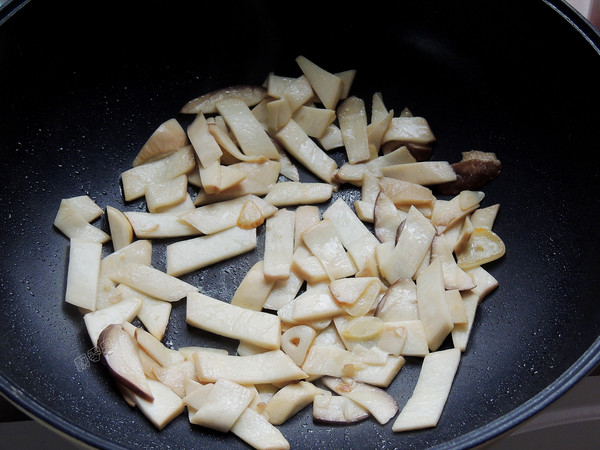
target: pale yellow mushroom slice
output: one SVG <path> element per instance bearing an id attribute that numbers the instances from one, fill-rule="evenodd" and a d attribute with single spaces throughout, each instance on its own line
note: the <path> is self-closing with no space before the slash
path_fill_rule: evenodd
<path id="1" fill-rule="evenodd" d="M 383 321 L 388 322 L 415 320 L 419 318 L 417 302 L 416 285 L 412 279 L 408 278 L 403 278 L 398 280 L 390 286 L 389 286 L 377 307 L 375 315 L 381 318 Z"/>
<path id="2" fill-rule="evenodd" d="M 449 162 L 445 161 L 419 161 L 413 163 L 401 164 L 386 166 L 381 169 L 383 176 L 400 179 L 406 181 L 422 185 L 432 185 L 439 184 L 456 180 L 457 175 L 452 168 Z"/>
<path id="3" fill-rule="evenodd" d="M 236 226 L 245 204 L 249 201 L 256 205 L 265 219 L 272 216 L 276 212 L 278 208 L 261 198 L 253 194 L 249 194 L 241 197 L 205 205 L 198 207 L 193 211 L 180 215 L 180 219 L 184 221 L 206 235 L 216 233 Z"/>
<path id="4" fill-rule="evenodd" d="M 134 296 L 123 300 L 120 302 L 100 310 L 87 313 L 83 317 L 87 332 L 93 345 L 95 346 L 101 333 L 108 325 L 115 324 L 120 324 L 124 322 L 131 322 L 136 316 L 142 304 L 142 300 Z"/>
<path id="5" fill-rule="evenodd" d="M 463 191 L 449 200 L 443 200 L 439 199 L 434 202 L 431 217 L 431 221 L 440 235 L 447 229 L 477 209 L 486 195 L 480 191 Z"/>
<path id="6" fill-rule="evenodd" d="M 319 283 L 329 281 L 329 276 L 320 260 L 310 252 L 306 246 L 302 245 L 296 249 L 293 256 L 291 270 L 302 280 L 310 284 Z"/>
<path id="7" fill-rule="evenodd" d="M 251 389 L 229 380 L 223 378 L 216 381 L 200 407 L 190 418 L 191 423 L 213 429 L 222 432 L 228 432 L 254 398 L 255 394 Z"/>
<path id="8" fill-rule="evenodd" d="M 93 312 L 96 308 L 101 269 L 101 262 L 102 244 L 98 242 L 85 240 L 78 238 L 70 238 L 70 244 L 65 297 L 65 302 Z"/>
<path id="9" fill-rule="evenodd" d="M 119 284 L 114 290 L 114 294 L 112 299 L 115 303 L 129 297 L 134 296 L 142 299 L 142 305 L 137 315 L 148 331 L 156 338 L 160 340 L 163 338 L 169 321 L 172 305 L 170 302 L 159 300 L 123 284 Z"/>
<path id="10" fill-rule="evenodd" d="M 318 206 L 301 204 L 295 210 L 296 213 L 295 218 L 295 238 L 294 245 L 295 249 L 304 244 L 302 240 L 302 233 L 307 229 L 321 220 L 321 214 Z"/>
<path id="11" fill-rule="evenodd" d="M 106 208 L 113 248 L 115 252 L 125 247 L 133 242 L 134 234 L 131 224 L 123 212 L 116 208 L 108 205 Z"/>
<path id="12" fill-rule="evenodd" d="M 281 341 L 281 328 L 277 316 L 261 311 L 257 311 L 234 305 L 215 299 L 197 292 L 188 295 L 186 306 L 186 322 L 190 325 L 219 335 L 242 340 L 270 350 L 279 349 Z"/>
<path id="13" fill-rule="evenodd" d="M 139 211 L 124 211 L 124 214 L 129 221 L 137 238 L 146 240 L 153 239 L 160 239 L 195 236 L 201 234 L 200 231 L 180 219 L 179 214 L 166 212 L 158 213 L 154 213 Z"/>
<path id="14" fill-rule="evenodd" d="M 163 181 L 168 180 L 189 172 L 196 166 L 195 154 L 191 146 L 186 146 L 163 158 L 134 167 L 121 173 L 121 179 L 125 201 L 132 201 L 144 196 L 147 186 Z"/>
<path id="15" fill-rule="evenodd" d="M 364 201 L 360 200 L 356 200 L 353 205 L 356 213 L 360 220 L 367 223 L 374 223 L 374 203 Z"/>
<path id="16" fill-rule="evenodd" d="M 387 116 L 389 112 L 384 102 L 382 93 L 379 91 L 372 94 L 371 105 L 371 118 L 370 116 L 371 123 L 381 122 Z"/>
<path id="17" fill-rule="evenodd" d="M 54 220 L 54 226 L 60 230 L 63 234 L 69 238 L 78 238 L 98 242 L 103 244 L 110 240 L 110 235 L 99 228 L 89 223 L 84 215 L 83 215 L 74 207 L 70 204 L 68 200 L 61 200 L 61 202 Z"/>
<path id="18" fill-rule="evenodd" d="M 318 138 L 318 144 L 322 147 L 324 151 L 330 151 L 338 148 L 343 147 L 343 143 L 342 134 L 340 128 L 334 123 L 327 127 L 326 131 L 323 135 Z"/>
<path id="19" fill-rule="evenodd" d="M 410 206 L 428 206 L 432 207 L 436 199 L 430 188 L 415 183 L 387 177 L 381 177 L 379 180 L 379 189 L 383 192 L 390 198 L 397 207 Z"/>
<path id="20" fill-rule="evenodd" d="M 231 98 L 241 99 L 248 107 L 254 106 L 264 99 L 267 94 L 267 88 L 257 85 L 236 85 L 215 90 L 193 99 L 187 102 L 182 108 L 180 112 L 184 114 L 197 114 L 201 112 L 205 114 L 212 114 L 217 112 L 216 103 L 223 100 Z"/>
<path id="21" fill-rule="evenodd" d="M 380 191 L 373 206 L 373 231 L 375 235 L 380 242 L 394 242 L 395 244 L 398 234 L 398 230 L 402 222 L 406 219 L 407 213 L 397 208 L 392 200 L 386 195 L 384 191 Z"/>
<path id="22" fill-rule="evenodd" d="M 234 136 L 240 148 L 244 154 L 255 156 L 260 155 L 272 160 L 279 160 L 279 153 L 263 127 L 253 114 L 249 108 L 240 98 L 227 98 L 216 103 L 216 107 L 219 113 L 223 118 Z"/>
<path id="23" fill-rule="evenodd" d="M 471 214 L 470 218 L 473 228 L 483 228 L 488 230 L 492 230 L 496 217 L 499 211 L 500 206 L 499 204 L 495 204 L 484 208 L 478 208 Z"/>
<path id="24" fill-rule="evenodd" d="M 268 194 L 263 199 L 273 205 L 278 207 L 285 206 L 289 206 L 315 204 L 323 203 L 331 199 L 333 192 L 333 187 L 330 183 L 298 182 L 291 181 L 287 182 L 282 182 L 275 184 Z"/>
<path id="25" fill-rule="evenodd" d="M 453 254 L 453 249 L 446 238 L 445 233 L 434 237 L 431 248 L 431 258 L 438 257 L 442 265 L 445 289 L 450 290 L 458 290 L 462 291 L 474 288 L 475 284 L 472 278 L 462 269 L 458 265 Z"/>
<path id="26" fill-rule="evenodd" d="M 301 294 L 289 303 L 279 309 L 277 315 L 282 321 L 294 324 L 312 322 L 331 318 L 345 313 L 345 310 L 335 301 L 326 284 L 321 287 L 310 289 Z"/>
<path id="27" fill-rule="evenodd" d="M 448 307 L 454 324 L 463 324 L 467 323 L 468 319 L 464 302 L 462 298 L 461 293 L 458 289 L 453 289 L 447 290 L 445 292 L 446 299 L 448 303 Z"/>
<path id="28" fill-rule="evenodd" d="M 336 227 L 331 219 L 323 218 L 320 222 L 314 225 L 302 233 L 303 241 L 310 250 L 319 260 L 325 269 L 330 279 L 333 280 L 354 275 L 358 270 L 355 264 L 346 251 L 336 231 Z"/>
<path id="29" fill-rule="evenodd" d="M 449 308 L 445 293 L 441 262 L 438 258 L 434 258 L 428 267 L 419 276 L 416 281 L 417 293 L 417 301 L 419 313 L 419 317 L 424 327 L 427 337 L 428 344 L 431 351 L 436 351 L 441 345 L 453 328 L 454 324 Z"/>
<path id="30" fill-rule="evenodd" d="M 429 250 L 433 239 L 435 235 L 435 229 L 429 220 L 412 205 L 408 213 L 398 240 L 393 249 L 382 262 L 380 261 L 379 269 L 389 283 L 393 283 L 402 278 L 412 278 L 423 259 L 425 255 Z"/>
<path id="31" fill-rule="evenodd" d="M 298 294 L 305 281 L 297 275 L 294 270 L 292 270 L 289 277 L 284 280 L 276 280 L 263 305 L 263 309 L 277 311 L 295 298 Z"/>
<path id="32" fill-rule="evenodd" d="M 354 69 L 351 69 L 340 72 L 334 74 L 343 80 L 343 87 L 340 99 L 344 99 L 348 97 L 353 83 L 357 72 L 358 71 Z"/>
<path id="33" fill-rule="evenodd" d="M 176 177 L 172 179 L 159 182 L 150 185 L 146 188 L 145 197 L 147 207 L 149 212 L 156 213 L 164 211 L 165 209 L 180 203 L 184 201 L 187 195 L 187 188 L 188 184 L 187 177 L 185 174 Z"/>
<path id="34" fill-rule="evenodd" d="M 280 425 L 286 422 L 290 418 L 312 403 L 316 395 L 326 392 L 309 381 L 302 380 L 298 382 L 288 384 L 275 393 L 266 404 L 266 412 L 270 423 L 274 425 Z"/>
<path id="35" fill-rule="evenodd" d="M 265 276 L 264 267 L 264 261 L 260 260 L 253 265 L 239 284 L 231 300 L 231 304 L 240 307 L 257 311 L 261 311 L 265 302 L 269 295 L 275 283 L 275 280 L 270 280 Z"/>
<path id="36" fill-rule="evenodd" d="M 263 155 L 245 155 L 240 149 L 236 143 L 229 134 L 228 131 L 214 123 L 208 123 L 208 130 L 224 152 L 220 159 L 224 160 L 228 156 L 238 162 L 251 162 L 258 163 L 263 162 L 269 158 Z"/>
<path id="37" fill-rule="evenodd" d="M 207 167 L 216 162 L 219 162 L 222 154 L 222 150 L 212 134 L 210 133 L 205 115 L 201 112 L 199 112 L 191 123 L 187 126 L 187 135 L 194 149 L 200 163 L 203 167 Z"/>
<path id="38" fill-rule="evenodd" d="M 392 141 L 398 141 L 404 143 L 429 144 L 433 143 L 436 139 L 426 119 L 422 117 L 409 117 L 400 115 L 402 116 L 393 118 L 382 140 L 382 144 Z"/>
<path id="39" fill-rule="evenodd" d="M 173 277 L 177 277 L 182 275 L 253 250 L 257 244 L 257 234 L 256 229 L 245 230 L 236 226 L 213 234 L 179 241 L 168 245 L 166 254 L 167 262 L 167 273 Z"/>
<path id="40" fill-rule="evenodd" d="M 365 165 L 376 177 L 382 177 L 383 175 L 382 168 L 392 166 L 403 164 L 413 163 L 417 161 L 412 155 L 406 146 L 402 146 L 386 154 L 377 157 L 365 163 Z"/>
<path id="41" fill-rule="evenodd" d="M 364 176 L 371 173 L 368 167 L 365 163 L 358 163 L 352 164 L 348 162 L 344 162 L 335 173 L 334 176 L 335 181 L 339 183 L 347 183 L 356 186 L 361 186 Z"/>
<path id="42" fill-rule="evenodd" d="M 398 411 L 397 403 L 393 397 L 381 388 L 358 382 L 349 378 L 344 378 L 324 377 L 323 382 L 327 387 L 339 395 L 346 396 L 370 412 L 375 419 L 381 424 L 387 423 Z"/>
<path id="43" fill-rule="evenodd" d="M 411 397 L 400 412 L 392 426 L 393 432 L 398 432 L 435 427 L 443 411 L 460 362 L 461 352 L 457 349 L 449 349 L 431 353 L 424 357 L 418 380 Z"/>
<path id="44" fill-rule="evenodd" d="M 293 210 L 281 209 L 266 220 L 264 259 L 264 276 L 269 280 L 287 279 L 290 274 L 294 249 L 294 241 L 295 213 Z"/>
<path id="45" fill-rule="evenodd" d="M 329 109 L 335 109 L 336 106 L 342 95 L 344 87 L 344 80 L 340 77 L 323 69 L 302 55 L 296 58 L 296 61 L 301 70 L 308 80 L 316 94 L 325 107 Z"/>
<path id="46" fill-rule="evenodd" d="M 365 105 L 363 100 L 355 96 L 350 96 L 339 104 L 336 111 L 338 120 L 349 164 L 355 164 L 367 161 L 371 158 L 371 151 L 369 145 L 369 140 L 367 130 L 367 117 Z"/>
<path id="47" fill-rule="evenodd" d="M 245 175 L 244 179 L 239 183 L 228 189 L 215 194 L 209 194 L 203 191 L 199 192 L 194 201 L 195 206 L 200 206 L 221 201 L 228 200 L 242 196 L 251 194 L 259 196 L 264 196 L 270 191 L 277 181 L 280 173 L 281 165 L 280 161 L 268 161 L 261 163 L 255 163 L 243 162 L 237 163 L 228 167 L 242 171 Z"/>
<path id="48" fill-rule="evenodd" d="M 141 328 L 136 328 L 134 336 L 139 346 L 149 355 L 163 367 L 168 367 L 185 361 L 185 357 L 179 352 L 166 346 L 149 332 Z"/>
<path id="49" fill-rule="evenodd" d="M 301 163 L 305 168 L 323 181 L 329 183 L 333 183 L 333 176 L 335 171 L 338 167 L 336 161 L 324 152 L 300 126 L 291 118 L 286 125 L 275 135 L 277 139 L 288 153 Z"/>
<path id="50" fill-rule="evenodd" d="M 307 378 L 307 374 L 298 367 L 289 356 L 280 350 L 273 350 L 259 354 L 246 356 L 224 355 L 212 352 L 198 352 L 193 355 L 199 382 L 214 382 L 222 377 L 243 385 L 256 384 L 275 384 L 289 382 Z"/>
<path id="51" fill-rule="evenodd" d="M 268 421 L 265 416 L 250 408 L 246 408 L 239 418 L 231 428 L 230 431 L 253 448 L 260 449 L 269 449 L 288 450 L 291 446 L 279 429 Z"/>
<path id="52" fill-rule="evenodd" d="M 217 160 L 210 164 L 206 166 L 199 164 L 198 166 L 198 170 L 200 178 L 200 183 L 204 191 L 210 194 L 218 194 L 221 190 L 222 181 L 221 178 L 221 168 L 220 161 Z"/>
<path id="53" fill-rule="evenodd" d="M 293 112 L 290 103 L 287 98 L 284 97 L 279 99 L 271 101 L 267 103 L 267 130 L 270 134 L 274 134 L 288 122 L 292 117 Z"/>
<path id="54" fill-rule="evenodd" d="M 132 163 L 132 168 L 161 158 L 189 144 L 188 138 L 180 123 L 175 118 L 171 118 L 160 125 L 152 134 L 138 153 Z"/>
<path id="55" fill-rule="evenodd" d="M 277 148 L 280 155 L 279 161 L 281 165 L 280 174 L 287 178 L 289 181 L 296 182 L 300 182 L 300 173 L 296 164 L 292 160 L 284 149 L 278 141 L 274 140 L 273 141 Z"/>
<path id="56" fill-rule="evenodd" d="M 334 395 L 330 392 L 316 395 L 313 402 L 313 419 L 318 422 L 332 424 L 352 424 L 367 419 L 370 415 L 368 411 L 346 397 L 338 395 Z"/>
<path id="57" fill-rule="evenodd" d="M 121 267 L 116 274 L 112 276 L 113 281 L 124 284 L 143 293 L 161 300 L 170 302 L 177 301 L 186 297 L 188 293 L 198 291 L 198 289 L 190 284 L 158 269 L 147 265 L 136 263 L 130 263 Z"/>
<path id="58" fill-rule="evenodd" d="M 194 362 L 189 360 L 184 360 L 180 362 L 172 364 L 166 367 L 156 367 L 153 369 L 156 379 L 170 388 L 182 399 L 186 396 L 185 385 L 186 380 L 190 380 L 194 381 L 196 378 Z"/>
<path id="59" fill-rule="evenodd" d="M 394 111 L 390 110 L 387 115 L 380 119 L 374 122 L 369 123 L 367 127 L 367 133 L 369 146 L 371 153 L 371 158 L 377 157 L 379 153 L 381 145 L 383 138 L 394 116 Z"/>
<path id="60" fill-rule="evenodd" d="M 87 195 L 83 195 L 63 199 L 67 204 L 81 215 L 87 222 L 91 222 L 99 218 L 103 213 L 103 211 L 93 199 Z"/>
<path id="61" fill-rule="evenodd" d="M 151 265 L 152 261 L 152 242 L 149 240 L 141 239 L 135 241 L 128 245 L 106 256 L 102 259 L 101 268 L 102 273 L 109 278 L 113 278 L 120 269 L 127 264 L 132 263 Z"/>
<path id="62" fill-rule="evenodd" d="M 277 98 L 281 98 L 285 89 L 289 87 L 297 79 L 293 77 L 279 75 L 272 72 L 270 72 L 265 82 L 268 97 Z"/>
<path id="63" fill-rule="evenodd" d="M 313 106 L 303 105 L 293 113 L 292 118 L 306 133 L 309 136 L 315 138 L 319 138 L 327 132 L 328 128 L 336 119 L 336 114 L 335 110 L 325 108 L 321 108 Z"/>
<path id="64" fill-rule="evenodd" d="M 185 404 L 181 398 L 167 386 L 155 380 L 148 380 L 149 387 L 154 399 L 153 401 L 148 401 L 134 394 L 135 403 L 136 407 L 150 420 L 157 429 L 161 430 L 177 417 L 185 411 Z"/>

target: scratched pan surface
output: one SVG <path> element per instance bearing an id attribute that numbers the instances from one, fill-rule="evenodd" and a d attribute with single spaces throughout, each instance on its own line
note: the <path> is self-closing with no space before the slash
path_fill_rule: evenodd
<path id="1" fill-rule="evenodd" d="M 51 226 L 61 198 L 88 193 L 101 206 L 122 204 L 119 177 L 157 125 L 176 115 L 183 103 L 214 88 L 243 83 L 262 83 L 269 72 L 291 76 L 300 75 L 293 59 L 301 53 L 331 71 L 358 69 L 352 92 L 368 101 L 374 92 L 381 91 L 387 106 L 398 112 L 405 106 L 428 119 L 437 139 L 433 159 L 456 161 L 463 150 L 495 151 L 503 163 L 503 174 L 487 186 L 483 205 L 502 204 L 495 228 L 509 249 L 502 261 L 487 266 L 501 286 L 483 302 L 444 412 L 437 428 L 398 435 L 371 420 L 348 428 L 313 424 L 309 407 L 280 428 L 294 448 L 418 448 L 438 446 L 470 447 L 498 436 L 548 405 L 591 370 L 600 360 L 600 303 L 598 299 L 598 188 L 600 93 L 595 87 L 600 76 L 599 38 L 583 19 L 562 3 L 528 2 L 395 2 L 393 6 L 373 1 L 358 9 L 341 4 L 335 12 L 310 3 L 289 11 L 276 2 L 243 2 L 235 4 L 151 1 L 134 4 L 44 2 L 32 0 L 0 27 L 0 145 L 2 170 L 0 227 L 1 231 L 0 385 L 2 392 L 23 409 L 58 430 L 95 447 L 245 448 L 238 438 L 190 426 L 184 414 L 159 433 L 141 414 L 126 407 L 102 365 L 90 359 L 87 369 L 78 364 L 91 347 L 79 313 L 63 303 L 68 249 L 66 238 Z M 248 268 L 263 255 L 264 228 L 259 229 L 259 248 L 243 257 L 184 277 L 208 294 L 228 301 Z M 220 345 L 234 352 L 236 343 L 185 326 L 185 302 L 176 303 L 167 332 L 168 345 Z M 402 408 L 413 390 L 420 369 L 419 360 L 409 360 L 389 390 Z M 164 267 L 164 243 L 156 241 L 155 266 Z M 339 194 L 352 201 L 358 193 L 345 188 Z M 94 224 L 107 230 L 105 217 Z M 126 209 L 144 207 L 133 202 Z"/>

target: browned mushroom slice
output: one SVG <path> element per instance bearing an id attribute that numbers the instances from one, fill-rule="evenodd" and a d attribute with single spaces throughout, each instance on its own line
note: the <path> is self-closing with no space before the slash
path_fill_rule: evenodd
<path id="1" fill-rule="evenodd" d="M 494 153 L 474 150 L 473 151 L 463 152 L 461 161 L 451 164 L 451 166 L 457 176 L 455 181 L 440 184 L 435 187 L 436 191 L 440 194 L 449 195 L 455 195 L 464 190 L 477 190 L 498 176 L 502 168 L 501 162 Z"/>
<path id="2" fill-rule="evenodd" d="M 222 100 L 234 97 L 241 98 L 248 107 L 254 106 L 266 97 L 268 91 L 265 87 L 254 85 L 238 85 L 216 90 L 203 95 L 188 102 L 183 106 L 180 112 L 183 114 L 196 114 L 200 112 L 207 114 L 217 113 L 215 104 Z"/>
<path id="3" fill-rule="evenodd" d="M 118 383 L 145 400 L 152 401 L 153 396 L 143 370 L 135 347 L 129 335 L 125 332 L 120 324 L 111 324 L 102 331 L 98 339 L 98 346 L 101 351 L 102 360 L 108 368 L 110 373 Z"/>

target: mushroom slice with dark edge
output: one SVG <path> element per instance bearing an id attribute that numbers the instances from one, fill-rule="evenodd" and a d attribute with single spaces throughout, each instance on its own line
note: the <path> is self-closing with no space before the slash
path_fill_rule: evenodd
<path id="1" fill-rule="evenodd" d="M 445 183 L 438 184 L 435 189 L 439 194 L 448 195 L 455 195 L 464 190 L 477 190 L 498 176 L 502 168 L 502 164 L 495 154 L 490 152 L 484 152 L 476 150 L 465 152 L 462 153 L 462 160 L 456 163 L 450 164 L 457 176 L 456 180 Z"/>
<path id="2" fill-rule="evenodd" d="M 118 383 L 145 400 L 152 401 L 153 396 L 143 370 L 135 347 L 128 333 L 124 331 L 121 324 L 110 324 L 101 333 L 98 339 L 98 346 L 101 351 L 102 359 L 103 363 L 108 367 L 109 371 Z"/>
<path id="3" fill-rule="evenodd" d="M 366 419 L 371 415 L 368 411 L 347 397 L 336 395 L 327 392 L 327 393 L 316 395 L 313 401 L 313 417 L 315 421 L 323 423 L 338 424 L 346 424 L 355 423 Z"/>
<path id="4" fill-rule="evenodd" d="M 247 106 L 254 106 L 266 97 L 267 91 L 266 87 L 255 85 L 238 85 L 216 90 L 203 95 L 188 102 L 183 106 L 180 112 L 183 114 L 196 114 L 200 112 L 207 114 L 217 113 L 215 104 L 222 100 L 236 97 L 242 99 Z"/>

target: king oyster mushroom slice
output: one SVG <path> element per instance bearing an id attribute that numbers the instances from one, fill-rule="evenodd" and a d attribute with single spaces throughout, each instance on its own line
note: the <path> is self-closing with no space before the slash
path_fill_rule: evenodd
<path id="1" fill-rule="evenodd" d="M 116 381 L 140 397 L 149 401 L 153 401 L 153 395 L 149 386 L 140 362 L 136 348 L 133 343 L 129 334 L 125 332 L 120 324 L 110 324 L 100 334 L 98 338 L 98 346 L 101 352 L 101 358 Z"/>
<path id="2" fill-rule="evenodd" d="M 205 114 L 217 113 L 216 103 L 225 99 L 234 97 L 239 98 L 248 106 L 254 106 L 264 99 L 267 94 L 267 88 L 256 85 L 236 85 L 229 87 L 223 88 L 212 91 L 189 101 L 183 106 L 180 112 L 183 114 L 197 114 L 201 112 Z"/>
<path id="3" fill-rule="evenodd" d="M 339 395 L 333 395 L 328 392 L 323 394 L 319 394 L 314 397 L 313 404 L 313 419 L 318 422 L 332 424 L 352 424 L 367 419 L 370 415 L 366 409 L 360 406 L 347 397 Z"/>
<path id="4" fill-rule="evenodd" d="M 377 421 L 381 424 L 387 423 L 398 411 L 398 406 L 394 398 L 383 389 L 363 383 L 358 382 L 350 378 L 336 378 L 327 376 L 322 378 L 323 383 L 330 389 L 339 395 L 342 395 L 349 398 L 370 412 Z"/>

